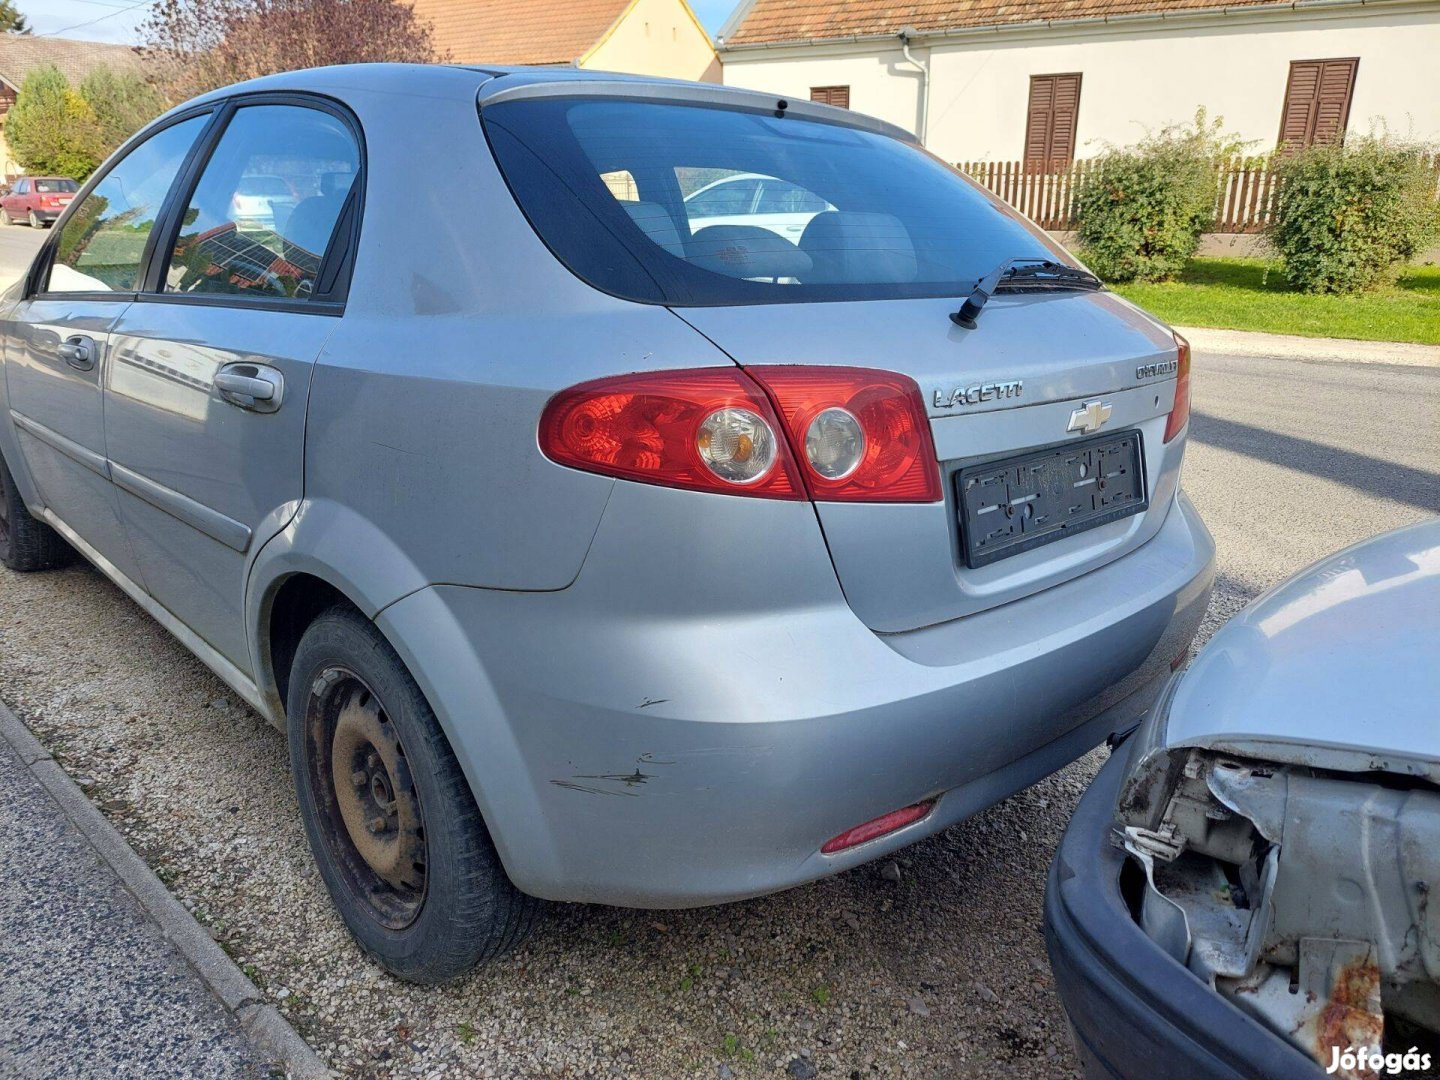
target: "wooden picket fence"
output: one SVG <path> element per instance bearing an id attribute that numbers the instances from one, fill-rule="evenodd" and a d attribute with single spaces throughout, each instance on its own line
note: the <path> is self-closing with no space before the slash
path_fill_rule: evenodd
<path id="1" fill-rule="evenodd" d="M 958 169 L 1049 231 L 1063 231 L 1075 228 L 1077 194 L 1084 179 L 1100 171 L 1100 161 L 1093 160 L 1023 162 L 1019 161 L 958 163 Z M 1215 221 L 1212 231 L 1222 233 L 1257 233 L 1264 229 L 1270 214 L 1277 185 L 1269 157 L 1235 158 L 1217 165 Z M 1440 187 L 1440 153 L 1427 159 L 1427 166 L 1435 172 Z"/>

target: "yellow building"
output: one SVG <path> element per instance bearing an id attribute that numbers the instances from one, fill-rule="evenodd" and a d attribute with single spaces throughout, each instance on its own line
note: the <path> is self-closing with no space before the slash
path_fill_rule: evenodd
<path id="1" fill-rule="evenodd" d="M 466 64 L 573 66 L 587 69 L 716 82 L 720 82 L 720 66 L 710 38 L 685 0 L 414 0 L 416 15 L 432 24 L 436 48 L 452 62 Z"/>

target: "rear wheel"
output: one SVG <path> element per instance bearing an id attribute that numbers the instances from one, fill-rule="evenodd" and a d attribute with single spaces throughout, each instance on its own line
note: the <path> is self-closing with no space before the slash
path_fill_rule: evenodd
<path id="1" fill-rule="evenodd" d="M 420 983 L 443 983 L 519 944 L 533 929 L 544 903 L 517 891 L 505 873 L 467 783 L 427 701 L 397 655 L 373 624 L 353 609 L 341 605 L 321 615 L 304 633 L 292 666 L 288 706 L 291 759 L 302 816 L 312 850 L 334 902 L 362 948 L 393 974 Z"/>
<path id="2" fill-rule="evenodd" d="M 13 220 L 6 210 L 0 207 L 0 225 L 9 226 L 13 224 Z"/>
<path id="3" fill-rule="evenodd" d="M 43 227 L 43 223 L 34 210 L 30 210 L 28 216 L 28 223 L 31 228 L 38 229 Z"/>
<path id="4" fill-rule="evenodd" d="M 17 489 L 4 459 L 0 456 L 0 563 L 12 570 L 23 572 L 44 570 L 64 566 L 73 560 L 75 552 L 52 528 L 29 513 Z"/>

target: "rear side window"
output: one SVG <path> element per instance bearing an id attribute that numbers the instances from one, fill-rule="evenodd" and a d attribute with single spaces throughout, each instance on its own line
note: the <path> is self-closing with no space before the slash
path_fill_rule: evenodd
<path id="1" fill-rule="evenodd" d="M 486 106 L 481 114 L 495 156 L 522 210 L 546 244 L 574 273 L 601 290 L 634 300 L 683 306 L 965 295 L 980 278 L 1006 259 L 1023 256 L 1061 258 L 1061 250 L 1002 203 L 911 143 L 837 124 L 730 107 L 582 97 L 517 99 Z"/>
<path id="2" fill-rule="evenodd" d="M 164 128 L 129 152 L 99 182 L 71 213 L 57 238 L 46 293 L 78 292 L 137 291 L 146 243 L 167 194 L 194 141 L 210 118 L 204 113 Z"/>
<path id="3" fill-rule="evenodd" d="M 314 294 L 322 262 L 359 170 L 360 150 L 349 127 L 328 112 L 296 105 L 262 104 L 239 107 L 216 145 L 189 200 L 164 283 L 165 292 L 304 300 Z"/>

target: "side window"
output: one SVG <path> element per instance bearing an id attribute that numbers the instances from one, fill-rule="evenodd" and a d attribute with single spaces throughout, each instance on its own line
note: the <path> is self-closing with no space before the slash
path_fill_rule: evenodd
<path id="1" fill-rule="evenodd" d="M 22 179 L 17 182 L 14 191 L 15 194 L 24 194 L 28 193 L 29 180 Z"/>
<path id="2" fill-rule="evenodd" d="M 691 221 L 707 218 L 746 215 L 750 213 L 759 182 L 758 178 L 746 177 L 737 179 L 722 179 L 698 191 L 686 198 L 686 213 Z"/>
<path id="3" fill-rule="evenodd" d="M 164 292 L 185 294 L 247 296 L 302 300 L 313 295 L 321 264 L 360 165 L 359 149 L 349 127 L 328 112 L 296 105 L 262 104 L 242 107 L 235 112 L 204 169 L 182 218 L 180 231 L 164 282 Z"/>
<path id="4" fill-rule="evenodd" d="M 831 208 L 823 199 L 806 189 L 789 182 L 771 179 L 764 181 L 756 209 L 757 214 L 816 214 Z"/>
<path id="5" fill-rule="evenodd" d="M 206 113 L 172 125 L 156 133 L 125 156 L 98 183 L 71 214 L 55 242 L 55 252 L 45 290 L 51 293 L 137 291 L 146 243 L 166 195 L 194 141 L 210 118 Z"/>

